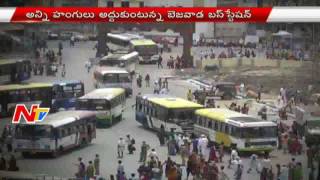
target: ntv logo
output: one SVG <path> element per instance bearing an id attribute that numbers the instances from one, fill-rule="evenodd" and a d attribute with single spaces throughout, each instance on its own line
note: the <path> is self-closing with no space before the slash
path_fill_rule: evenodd
<path id="1" fill-rule="evenodd" d="M 31 110 L 29 112 L 28 110 L 24 104 L 17 104 L 15 108 L 15 111 L 12 119 L 12 123 L 15 124 L 20 123 L 21 116 L 23 116 L 27 124 L 33 124 L 36 122 L 38 122 L 43 121 L 49 112 L 50 108 L 41 108 L 40 109 L 39 104 L 34 104 L 31 106 Z"/>

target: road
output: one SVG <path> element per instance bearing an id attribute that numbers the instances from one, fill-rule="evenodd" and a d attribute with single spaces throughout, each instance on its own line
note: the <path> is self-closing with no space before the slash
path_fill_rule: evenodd
<path id="1" fill-rule="evenodd" d="M 132 98 L 129 98 L 126 103 L 127 105 L 123 116 L 124 120 L 110 128 L 97 130 L 97 137 L 92 144 L 86 147 L 68 152 L 54 159 L 52 158 L 41 157 L 25 159 L 19 156 L 18 164 L 21 171 L 29 173 L 42 174 L 47 174 L 52 176 L 69 177 L 73 177 L 77 169 L 75 165 L 78 157 L 82 157 L 86 165 L 89 160 L 93 160 L 96 154 L 100 154 L 100 168 L 101 174 L 105 177 L 116 173 L 117 162 L 116 153 L 116 145 L 119 137 L 124 137 L 128 134 L 135 138 L 137 151 L 134 155 L 125 155 L 123 160 L 126 174 L 135 173 L 139 165 L 138 161 L 141 142 L 146 141 L 151 147 L 156 149 L 162 161 L 167 158 L 167 148 L 159 146 L 159 142 L 155 133 L 142 128 L 134 119 L 134 110 L 132 106 L 135 102 L 134 98 L 137 93 L 152 93 L 152 87 L 138 89 L 134 80 L 134 90 Z M 60 70 L 55 77 L 34 76 L 30 81 L 37 82 L 44 82 L 58 80 L 70 80 L 75 79 L 82 80 L 85 84 L 85 92 L 89 92 L 94 89 L 93 84 L 93 78 L 92 71 L 88 74 L 85 68 L 85 62 L 91 57 L 95 57 L 95 52 L 93 49 L 95 42 L 76 43 L 75 47 L 70 48 L 69 43 L 65 42 L 63 52 L 63 63 L 66 64 L 66 78 L 61 78 Z M 158 69 L 156 65 L 137 65 L 137 71 L 144 77 L 148 72 L 151 76 L 151 82 L 155 81 L 158 77 L 172 74 L 171 70 L 165 69 Z M 169 81 L 170 94 L 185 98 L 188 89 L 192 86 L 183 80 L 175 79 Z M 281 164 L 289 162 L 291 157 L 276 151 L 272 153 L 272 159 L 273 164 L 279 163 Z M 246 168 L 243 174 L 243 179 L 248 180 L 255 180 L 259 179 L 257 173 L 247 174 L 246 172 L 249 161 L 247 156 L 242 158 L 243 163 Z M 48 42 L 49 48 L 56 48 L 59 46 L 57 41 Z M 306 156 L 296 156 L 297 161 L 301 161 L 306 166 Z M 227 173 L 232 180 L 234 169 L 226 169 Z M 164 60 L 170 55 L 177 55 L 173 53 L 164 55 Z M 182 160 L 178 156 L 172 158 L 180 162 Z M 224 161 L 226 166 L 228 157 L 227 155 Z"/>

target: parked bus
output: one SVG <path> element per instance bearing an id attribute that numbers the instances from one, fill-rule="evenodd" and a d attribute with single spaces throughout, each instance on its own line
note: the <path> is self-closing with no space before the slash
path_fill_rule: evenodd
<path id="1" fill-rule="evenodd" d="M 115 67 L 98 67 L 94 72 L 94 80 L 95 80 L 94 84 L 95 88 L 124 88 L 126 91 L 127 96 L 132 94 L 132 81 L 130 73 L 124 69 Z"/>
<path id="2" fill-rule="evenodd" d="M 27 106 L 26 107 L 30 108 L 32 104 L 40 104 L 41 107 L 47 107 L 51 108 L 52 99 L 53 95 L 52 88 L 52 84 L 50 83 L 28 83 L 26 84 L 19 84 L 1 85 L 0 88 L 0 117 L 3 117 L 12 115 L 14 111 L 16 104 L 24 104 Z"/>
<path id="3" fill-rule="evenodd" d="M 155 42 L 149 39 L 137 39 L 135 40 L 131 40 L 130 43 L 130 49 L 133 51 L 137 51 L 142 58 L 140 59 L 139 63 L 151 63 L 156 64 L 159 58 L 158 52 L 159 54 L 158 46 Z"/>
<path id="4" fill-rule="evenodd" d="M 203 106 L 187 100 L 181 98 L 164 95 L 160 95 L 149 94 L 145 95 L 136 97 L 136 121 L 142 124 L 145 128 L 149 128 L 158 131 L 163 128 L 167 132 L 173 131 L 181 133 L 179 132 L 191 133 L 193 129 L 193 125 L 192 118 L 196 109 L 203 108 Z"/>
<path id="5" fill-rule="evenodd" d="M 69 81 L 58 81 L 53 83 L 53 92 L 52 109 L 53 111 L 57 111 L 61 108 L 66 109 L 68 109 L 76 106 L 75 105 L 76 98 L 80 97 L 84 95 L 84 83 L 78 80 L 71 80 Z"/>
<path id="6" fill-rule="evenodd" d="M 31 76 L 31 62 L 28 60 L 0 60 L 0 84 L 15 83 L 23 81 L 29 79 Z"/>
<path id="7" fill-rule="evenodd" d="M 97 89 L 79 98 L 76 103 L 76 109 L 79 110 L 83 110 L 96 111 L 97 125 L 97 127 L 107 127 L 111 126 L 116 122 L 121 120 L 122 118 L 122 112 L 124 111 L 126 98 L 125 91 L 124 89 L 120 88 L 104 88 L 102 89 Z"/>
<path id="8" fill-rule="evenodd" d="M 14 149 L 19 152 L 22 152 L 22 155 L 26 156 L 30 154 L 41 153 L 51 153 L 55 157 L 60 153 L 66 150 L 83 145 L 90 143 L 96 136 L 95 113 L 90 111 L 63 111 L 48 115 L 43 121 L 32 124 L 26 124 L 22 123 L 16 125 L 15 130 Z"/>
<path id="9" fill-rule="evenodd" d="M 122 46 L 125 47 L 129 46 L 131 40 L 144 38 L 138 35 L 130 34 L 123 33 L 121 34 L 108 33 L 107 36 L 107 40 L 112 43 L 116 45 Z"/>
<path id="10" fill-rule="evenodd" d="M 238 151 L 245 152 L 269 152 L 276 148 L 278 143 L 277 130 L 277 124 L 273 122 L 263 120 L 247 115 L 226 109 L 218 108 L 210 108 L 206 109 L 200 109 L 195 111 L 194 128 L 195 135 L 199 135 L 203 134 L 208 136 L 210 140 L 214 141 L 215 143 L 219 144 L 223 143 L 227 147 L 236 147 Z"/>
<path id="11" fill-rule="evenodd" d="M 71 108 L 75 106 L 75 99 L 84 95 L 84 86 L 83 82 L 74 80 L 75 81 L 62 81 L 51 83 L 26 83 L 20 84 L 0 85 L 0 117 L 5 116 L 10 116 L 14 111 L 16 104 L 25 104 L 28 108 L 33 104 L 40 104 L 40 106 L 47 107 L 51 108 L 50 112 L 55 112 L 62 108 L 67 109 Z"/>
<path id="12" fill-rule="evenodd" d="M 111 54 L 104 57 L 99 61 L 99 65 L 102 66 L 109 66 L 113 67 L 113 66 L 117 67 L 124 68 L 130 73 L 134 73 L 136 68 L 136 63 L 140 62 L 139 61 L 139 56 L 138 52 L 135 51 L 128 54 Z"/>
<path id="13" fill-rule="evenodd" d="M 319 145 L 320 143 L 320 116 L 315 116 L 309 115 L 306 121 L 305 128 L 305 141 L 307 146 L 310 147 L 315 145 Z"/>

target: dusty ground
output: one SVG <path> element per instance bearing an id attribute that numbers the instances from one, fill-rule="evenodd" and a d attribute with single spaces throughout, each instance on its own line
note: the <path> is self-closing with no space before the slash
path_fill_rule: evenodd
<path id="1" fill-rule="evenodd" d="M 227 81 L 232 81 L 238 84 L 243 83 L 255 90 L 259 85 L 263 85 L 263 89 L 264 93 L 272 95 L 277 95 L 281 87 L 292 88 L 299 90 L 307 90 L 308 85 L 312 84 L 314 88 L 313 93 L 320 92 L 320 78 L 314 75 L 312 78 L 312 67 L 303 66 L 305 67 L 291 68 L 281 68 L 259 67 L 244 67 L 242 68 L 240 67 L 236 69 L 234 68 L 224 68 L 219 70 L 219 72 L 210 72 L 196 71 L 186 70 L 177 72 L 177 75 L 183 75 L 186 77 L 194 76 L 195 77 L 202 78 L 210 80 Z"/>

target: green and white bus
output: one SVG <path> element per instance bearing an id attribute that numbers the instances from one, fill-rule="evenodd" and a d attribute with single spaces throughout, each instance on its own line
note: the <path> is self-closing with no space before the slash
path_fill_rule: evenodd
<path id="1" fill-rule="evenodd" d="M 195 109 L 203 108 L 203 106 L 199 104 L 180 98 L 172 96 L 164 95 L 147 94 L 145 95 L 140 95 L 136 97 L 136 121 L 140 123 L 143 127 L 152 129 L 158 131 L 163 128 L 167 133 L 173 130 L 178 133 L 192 133 L 193 129 L 193 118 Z"/>
<path id="2" fill-rule="evenodd" d="M 123 68 L 113 67 L 108 67 L 105 66 L 101 67 L 97 67 L 94 72 L 94 87 L 97 88 L 124 88 L 127 96 L 132 95 L 132 81 L 131 76 L 129 72 Z"/>
<path id="3" fill-rule="evenodd" d="M 122 118 L 122 111 L 123 113 L 125 107 L 126 97 L 125 90 L 121 88 L 104 88 L 100 89 L 97 89 L 79 98 L 76 102 L 76 110 L 85 110 L 96 111 L 97 125 L 97 127 L 107 127 L 111 126 L 116 122 L 121 120 Z"/>
<path id="4" fill-rule="evenodd" d="M 160 56 L 159 55 L 159 49 L 157 44 L 153 41 L 149 39 L 136 39 L 130 41 L 130 47 L 131 51 L 137 51 L 141 57 L 141 58 L 139 61 L 139 63 L 153 63 L 153 64 L 157 63 L 158 60 Z"/>
<path id="5" fill-rule="evenodd" d="M 269 121 L 262 120 L 255 117 L 239 113 L 228 109 L 218 108 L 206 108 L 204 109 L 200 109 L 195 111 L 194 127 L 194 131 L 196 135 L 204 134 L 217 144 L 223 143 L 225 147 L 232 147 L 236 146 L 239 151 L 244 152 L 265 152 L 271 151 L 276 148 L 278 143 L 277 130 L 277 124 L 273 122 Z"/>
<path id="6" fill-rule="evenodd" d="M 23 123 L 15 125 L 14 133 L 15 131 L 14 144 L 15 150 L 22 153 L 25 157 L 30 154 L 41 153 L 50 153 L 54 156 L 56 156 L 62 152 L 72 148 L 77 147 L 91 143 L 92 139 L 96 138 L 96 132 L 95 113 L 90 111 L 62 111 L 48 115 L 44 121 L 41 121 L 34 124 L 27 124 Z"/>
<path id="7" fill-rule="evenodd" d="M 134 73 L 136 68 L 136 63 L 138 63 L 140 58 L 138 52 L 134 51 L 134 52 L 124 54 L 124 53 L 111 54 L 104 57 L 100 59 L 99 64 L 101 66 L 119 67 L 122 68 L 126 69 L 129 73 Z"/>
<path id="8" fill-rule="evenodd" d="M 3 117 L 9 116 L 13 114 L 16 104 L 25 104 L 27 108 L 30 108 L 32 104 L 38 104 L 42 107 L 46 107 L 51 108 L 53 96 L 53 89 L 52 91 L 53 84 L 51 83 L 27 83 L 23 84 L 16 84 L 4 85 L 0 85 L 0 118 Z"/>

